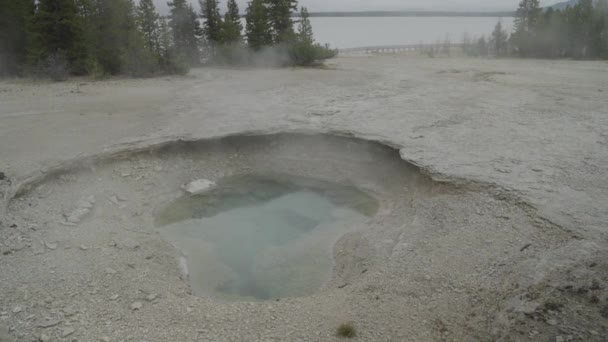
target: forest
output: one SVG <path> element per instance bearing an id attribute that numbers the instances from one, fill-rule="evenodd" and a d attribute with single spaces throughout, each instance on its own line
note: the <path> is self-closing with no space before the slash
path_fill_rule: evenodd
<path id="1" fill-rule="evenodd" d="M 504 30 L 500 21 L 488 38 L 484 36 L 474 39 L 465 34 L 462 44 L 465 53 L 476 56 L 514 56 L 526 58 L 561 58 L 584 59 L 608 59 L 608 0 L 580 0 L 576 5 L 567 7 L 561 10 L 550 7 L 542 9 L 538 0 L 521 0 L 515 16 L 514 31 L 510 34 Z"/>
<path id="2" fill-rule="evenodd" d="M 196 13 L 187 0 L 169 1 L 170 13 L 165 19 L 159 15 L 152 0 L 140 0 L 137 4 L 132 0 L 0 0 L 0 64 L 0 76 L 13 76 L 24 75 L 62 80 L 71 75 L 89 75 L 96 78 L 111 75 L 125 75 L 141 77 L 163 74 L 184 74 L 192 67 L 208 64 L 249 64 L 263 61 L 285 65 L 309 65 L 334 56 L 337 52 L 315 43 L 307 9 L 301 7 L 297 19 L 291 15 L 299 9 L 296 0 L 252 0 L 246 10 L 246 28 L 241 25 L 239 8 L 235 0 L 229 0 L 225 14 L 221 15 L 218 0 L 200 0 L 201 13 Z"/>

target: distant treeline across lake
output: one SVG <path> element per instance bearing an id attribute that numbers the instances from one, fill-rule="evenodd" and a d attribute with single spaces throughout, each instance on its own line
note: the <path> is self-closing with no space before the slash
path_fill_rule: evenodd
<path id="1" fill-rule="evenodd" d="M 310 17 L 511 17 L 515 16 L 515 11 L 483 12 L 464 12 L 442 11 L 365 11 L 363 12 L 311 12 Z"/>

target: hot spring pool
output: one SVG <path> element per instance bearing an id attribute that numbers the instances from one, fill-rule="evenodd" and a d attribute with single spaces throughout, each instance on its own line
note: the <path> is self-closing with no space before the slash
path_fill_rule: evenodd
<path id="1" fill-rule="evenodd" d="M 216 189 L 203 195 L 181 197 L 168 205 L 157 215 L 156 224 L 161 234 L 183 254 L 183 262 L 194 294 L 219 296 L 228 299 L 254 299 L 261 300 L 310 295 L 316 291 L 331 278 L 333 265 L 332 247 L 342 235 L 366 224 L 378 209 L 378 203 L 373 197 L 356 188 L 304 178 L 281 176 L 250 176 L 230 177 L 221 181 Z"/>

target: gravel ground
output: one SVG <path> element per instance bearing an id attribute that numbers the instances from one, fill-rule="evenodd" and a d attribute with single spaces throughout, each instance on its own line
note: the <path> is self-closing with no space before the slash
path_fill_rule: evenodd
<path id="1" fill-rule="evenodd" d="M 0 170 L 6 175 L 0 182 L 6 204 L 0 230 L 0 293 L 0 341 L 321 341 L 332 340 L 339 322 L 352 321 L 363 341 L 480 341 L 493 340 L 604 341 L 608 333 L 608 276 L 606 224 L 608 216 L 608 96 L 608 63 L 602 62 L 442 59 L 389 56 L 337 58 L 324 69 L 270 69 L 261 70 L 195 69 L 189 76 L 145 80 L 73 81 L 57 84 L 35 84 L 21 80 L 0 82 Z M 339 240 L 334 249 L 336 264 L 332 281 L 314 296 L 270 302 L 227 303 L 211 298 L 192 296 L 175 263 L 175 251 L 157 235 L 146 230 L 154 210 L 182 181 L 201 175 L 215 180 L 228 170 L 258 169 L 261 165 L 246 158 L 226 158 L 226 150 L 204 145 L 183 160 L 170 161 L 173 155 L 134 154 L 125 159 L 113 159 L 55 177 L 45 177 L 56 167 L 78 165 L 87 156 L 124 157 L 123 151 L 168 141 L 209 139 L 244 132 L 266 134 L 281 132 L 331 133 L 381 142 L 397 150 L 387 164 L 398 157 L 420 168 L 420 177 L 433 177 L 430 193 L 411 202 L 398 186 L 408 182 L 398 177 L 382 177 L 388 185 L 375 190 L 385 201 L 375 223 Z M 306 170 L 299 162 L 315 163 L 315 155 L 330 150 L 352 163 L 361 164 L 357 153 L 346 159 L 349 150 L 339 150 L 338 144 L 314 145 L 306 151 L 290 151 L 285 171 Z M 74 228 L 60 223 L 62 214 L 74 209 L 81 198 L 95 195 L 94 211 Z M 42 179 L 46 182 L 14 200 L 10 200 L 19 186 Z M 245 156 L 276 155 L 268 147 L 248 150 L 244 143 Z M 110 199 L 120 195 L 128 199 L 128 211 Z M 375 183 L 368 173 L 351 178 L 369 185 Z M 339 179 L 344 168 L 334 168 L 326 177 Z M 122 172 L 140 174 L 145 177 L 122 177 Z M 157 188 L 158 197 L 147 194 Z"/>

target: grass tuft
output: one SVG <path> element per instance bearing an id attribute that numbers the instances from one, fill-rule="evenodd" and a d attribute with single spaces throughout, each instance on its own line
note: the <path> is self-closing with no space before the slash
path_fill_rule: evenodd
<path id="1" fill-rule="evenodd" d="M 343 323 L 339 325 L 337 329 L 336 334 L 338 337 L 349 338 L 353 338 L 357 336 L 356 330 L 353 324 L 349 322 L 345 323 Z"/>

